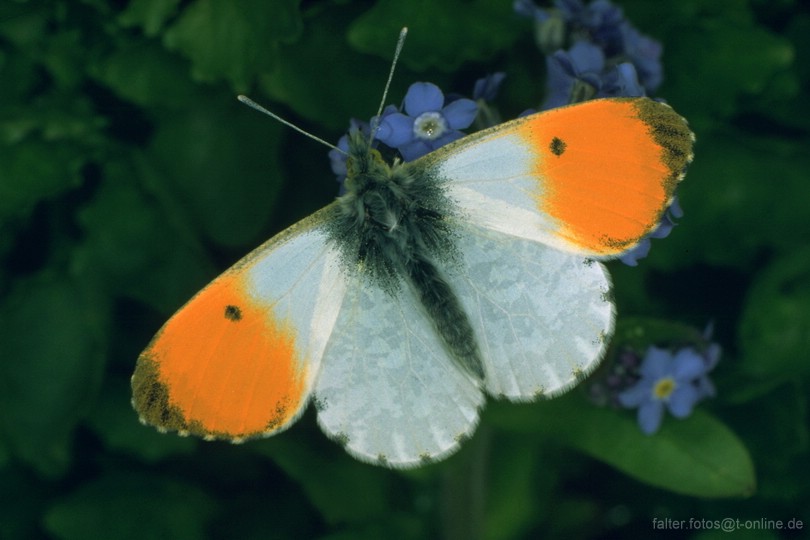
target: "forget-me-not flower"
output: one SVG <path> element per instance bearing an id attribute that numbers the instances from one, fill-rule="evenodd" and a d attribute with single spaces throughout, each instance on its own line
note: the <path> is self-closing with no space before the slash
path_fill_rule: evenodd
<path id="1" fill-rule="evenodd" d="M 424 82 L 419 82 L 411 85 L 404 99 L 404 111 L 381 116 L 376 138 L 388 146 L 398 150 L 404 161 L 411 161 L 464 136 L 460 130 L 469 127 L 474 121 L 478 108 L 474 100 L 463 98 L 446 103 L 444 94 L 435 84 Z"/>
<path id="2" fill-rule="evenodd" d="M 638 266 L 638 260 L 647 256 L 651 247 L 651 239 L 655 238 L 658 239 L 667 237 L 677 224 L 676 219 L 680 219 L 684 215 L 676 196 L 670 205 L 664 213 L 656 229 L 645 237 L 633 248 L 623 254 L 619 258 L 620 261 L 629 266 Z"/>
<path id="3" fill-rule="evenodd" d="M 698 401 L 713 394 L 713 387 L 706 377 L 707 373 L 713 368 L 719 358 L 719 348 L 710 349 L 712 356 L 700 354 L 694 347 L 686 347 L 673 352 L 653 346 L 649 348 L 641 365 L 640 372 L 641 377 L 635 385 L 620 393 L 617 398 L 623 407 L 630 408 L 638 408 L 638 422 L 641 429 L 645 434 L 653 434 L 660 428 L 665 409 L 677 418 L 685 418 L 690 414 Z"/>

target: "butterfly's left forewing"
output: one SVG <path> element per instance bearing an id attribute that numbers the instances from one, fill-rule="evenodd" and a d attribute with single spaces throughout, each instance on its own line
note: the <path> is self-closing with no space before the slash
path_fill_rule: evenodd
<path id="1" fill-rule="evenodd" d="M 614 98 L 589 101 L 520 118 L 468 136 L 427 155 L 413 164 L 444 183 L 447 193 L 468 221 L 505 234 L 539 242 L 566 251 L 596 258 L 615 257 L 631 248 L 656 227 L 663 212 L 672 199 L 674 190 L 692 156 L 693 136 L 684 119 L 666 105 L 644 98 Z"/>
<path id="2" fill-rule="evenodd" d="M 134 405 L 142 420 L 161 429 L 193 434 L 207 438 L 221 438 L 239 441 L 250 437 L 270 435 L 288 427 L 304 410 L 320 367 L 323 352 L 331 335 L 344 294 L 346 283 L 323 226 L 334 214 L 336 207 L 331 205 L 275 237 L 240 261 L 197 294 L 166 323 L 139 358 L 132 380 Z"/>

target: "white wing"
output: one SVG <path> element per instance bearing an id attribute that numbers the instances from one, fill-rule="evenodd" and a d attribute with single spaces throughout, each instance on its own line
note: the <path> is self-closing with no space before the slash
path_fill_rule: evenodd
<path id="1" fill-rule="evenodd" d="M 464 261 L 461 269 L 448 275 L 450 283 L 458 294 L 476 332 L 485 366 L 485 384 L 487 392 L 495 396 L 521 401 L 559 394 L 571 387 L 598 364 L 604 352 L 607 339 L 613 331 L 614 309 L 609 297 L 610 281 L 605 268 L 599 263 L 536 243 L 472 225 L 464 225 L 464 231 L 457 239 Z"/>
<path id="2" fill-rule="evenodd" d="M 473 432 L 478 420 L 478 411 L 484 402 L 483 392 L 476 381 L 457 367 L 447 354 L 415 296 L 404 283 L 396 295 L 389 294 L 355 275 L 351 280 L 315 386 L 315 405 L 318 411 L 318 422 L 324 431 L 344 446 L 348 452 L 360 459 L 392 467 L 413 467 L 449 455 Z"/>
<path id="3" fill-rule="evenodd" d="M 336 209 L 330 205 L 275 237 L 267 254 L 258 250 L 256 256 L 249 255 L 244 262 L 248 280 L 250 294 L 265 303 L 276 319 L 286 321 L 296 332 L 296 342 L 299 346 L 298 354 L 303 367 L 314 377 L 318 371 L 325 347 L 334 327 L 346 289 L 346 283 L 337 252 L 327 239 L 328 234 L 321 224 L 330 218 Z M 315 222 L 317 226 L 308 227 L 309 222 Z"/>

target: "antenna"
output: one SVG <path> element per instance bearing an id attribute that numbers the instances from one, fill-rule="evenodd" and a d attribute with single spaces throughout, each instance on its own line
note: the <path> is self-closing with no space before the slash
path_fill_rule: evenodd
<path id="1" fill-rule="evenodd" d="M 283 124 L 316 141 L 330 148 L 345 154 L 344 151 L 330 143 L 308 132 L 270 111 L 246 96 L 242 95 L 238 95 L 237 98 L 239 101 L 260 112 L 267 115 Z"/>
<path id="2" fill-rule="evenodd" d="M 368 142 L 370 146 L 379 127 L 379 120 L 382 113 L 389 88 L 392 80 L 396 65 L 400 56 L 408 31 L 408 27 L 403 27 L 400 31 L 393 57 L 391 66 L 377 113 L 372 122 L 369 138 Z"/>
<path id="3" fill-rule="evenodd" d="M 379 127 L 379 119 L 382 113 L 387 94 L 392 80 L 396 65 L 403 47 L 408 31 L 407 27 L 403 27 L 399 34 L 391 66 L 377 114 L 374 118 L 371 127 L 369 141 L 370 146 Z M 306 131 L 265 108 L 246 96 L 238 94 L 237 99 L 244 104 L 262 113 L 267 115 L 286 126 L 324 145 L 345 155 L 346 152 L 332 144 Z"/>

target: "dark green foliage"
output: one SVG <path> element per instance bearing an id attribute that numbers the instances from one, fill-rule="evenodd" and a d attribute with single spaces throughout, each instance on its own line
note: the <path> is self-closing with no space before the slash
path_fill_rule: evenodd
<path id="1" fill-rule="evenodd" d="M 512 14 L 511 0 L 396 1 L 129 0 L 33 0 L 0 2 L 0 538 L 325 538 L 338 539 L 651 537 L 653 518 L 801 520 L 810 527 L 808 384 L 810 380 L 810 156 L 810 11 L 796 0 L 630 0 L 620 3 L 634 26 L 664 43 L 664 84 L 657 93 L 688 119 L 697 136 L 694 161 L 678 193 L 685 215 L 668 239 L 654 240 L 651 254 L 634 269 L 611 263 L 620 327 L 614 342 L 638 346 L 686 343 L 711 319 L 723 357 L 712 375 L 718 394 L 682 421 L 668 416 L 657 435 L 643 436 L 631 411 L 595 408 L 579 389 L 559 399 L 524 405 L 489 402 L 478 431 L 455 457 L 413 471 L 397 472 L 354 461 L 318 431 L 311 411 L 291 430 L 268 440 L 238 446 L 179 438 L 141 426 L 130 406 L 129 378 L 139 353 L 167 317 L 207 281 L 271 235 L 334 199 L 338 192 L 324 148 L 238 104 L 234 96 L 242 91 L 327 140 L 337 141 L 352 116 L 365 120 L 375 113 L 398 31 L 405 24 L 411 29 L 388 102 L 398 103 L 412 81 L 429 81 L 469 97 L 474 80 L 498 69 L 508 74 L 497 107 L 507 119 L 542 102 L 545 61 L 533 44 L 531 23 Z M 768 538 L 799 538 L 805 531 L 770 530 Z M 711 538 L 716 531 L 691 531 L 690 538 Z"/>

